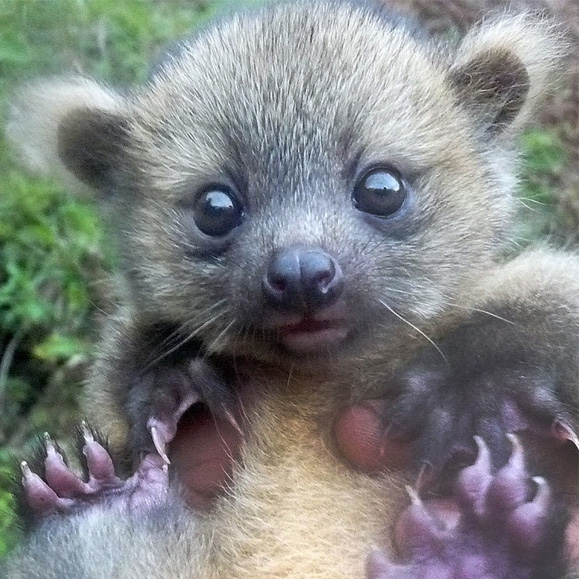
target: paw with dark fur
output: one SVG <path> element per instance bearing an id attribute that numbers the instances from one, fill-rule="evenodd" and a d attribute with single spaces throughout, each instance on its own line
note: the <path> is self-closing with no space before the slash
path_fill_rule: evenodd
<path id="1" fill-rule="evenodd" d="M 528 312 L 528 320 L 521 319 L 521 314 L 509 312 L 503 317 L 479 312 L 432 346 L 426 348 L 409 364 L 400 370 L 389 385 L 389 394 L 382 408 L 384 429 L 392 440 L 412 440 L 414 465 L 420 467 L 424 462 L 441 467 L 458 456 L 472 456 L 475 451 L 474 436 L 481 436 L 489 446 L 494 467 L 503 467 L 510 454 L 507 433 L 531 433 L 554 445 L 574 444 L 578 448 L 576 405 L 577 348 L 575 334 L 558 335 L 554 328 L 548 342 L 533 329 L 555 323 Z"/>
<path id="2" fill-rule="evenodd" d="M 168 465 L 167 447 L 176 436 L 178 424 L 184 414 L 192 407 L 197 404 L 205 406 L 213 416 L 223 419 L 233 426 L 237 431 L 241 431 L 238 420 L 238 401 L 235 393 L 233 381 L 222 368 L 209 357 L 188 357 L 181 353 L 179 359 L 168 358 L 142 373 L 134 382 L 129 394 L 127 403 L 128 411 L 131 417 L 132 441 L 131 448 L 147 452 L 156 451 Z"/>

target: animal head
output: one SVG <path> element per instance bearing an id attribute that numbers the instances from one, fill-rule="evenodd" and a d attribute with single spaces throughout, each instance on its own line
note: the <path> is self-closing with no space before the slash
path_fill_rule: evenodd
<path id="1" fill-rule="evenodd" d="M 122 94 L 86 78 L 48 80 L 29 86 L 15 106 L 8 131 L 33 166 L 55 171 L 93 191 L 114 219 L 125 270 L 139 314 L 178 325 L 186 334 L 200 338 L 210 351 L 249 352 L 271 359 L 320 359 L 336 350 L 355 351 L 395 334 L 406 322 L 418 327 L 447 311 L 476 274 L 480 275 L 496 257 L 511 221 L 513 188 L 516 181 L 516 137 L 547 86 L 562 45 L 549 23 L 525 15 L 505 16 L 476 27 L 454 48 L 428 39 L 378 5 L 323 1 L 280 4 L 225 20 L 178 45 L 156 69 L 147 83 Z"/>

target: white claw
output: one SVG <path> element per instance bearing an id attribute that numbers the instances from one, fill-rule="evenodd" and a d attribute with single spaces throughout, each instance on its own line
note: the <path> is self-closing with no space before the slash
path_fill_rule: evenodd
<path id="1" fill-rule="evenodd" d="M 412 504 L 416 506 L 422 506 L 422 501 L 416 490 L 414 490 L 411 486 L 407 485 L 406 484 L 405 489 L 410 498 Z"/>
<path id="2" fill-rule="evenodd" d="M 44 436 L 45 444 L 47 455 L 48 456 L 59 456 L 62 460 L 62 455 L 58 451 L 54 442 L 48 433 L 45 432 L 43 436 Z"/>
<path id="3" fill-rule="evenodd" d="M 551 499 L 551 491 L 548 482 L 543 477 L 537 476 L 533 476 L 532 480 L 537 486 L 537 491 L 534 498 L 532 502 L 541 506 L 546 509 Z"/>
<path id="4" fill-rule="evenodd" d="M 552 429 L 556 437 L 560 437 L 564 440 L 570 441 L 579 450 L 579 438 L 573 429 L 569 425 L 564 422 L 558 420 L 553 423 Z"/>
<path id="5" fill-rule="evenodd" d="M 513 450 L 512 449 L 513 455 L 516 451 L 517 453 L 521 453 L 524 451 L 523 450 L 519 437 L 514 434 L 510 433 L 507 433 L 506 436 L 512 444 Z"/>
<path id="6" fill-rule="evenodd" d="M 23 476 L 23 478 L 27 478 L 33 474 L 31 470 L 26 461 L 22 461 L 20 464 L 21 472 Z"/>
<path id="7" fill-rule="evenodd" d="M 160 438 L 158 430 L 155 426 L 150 426 L 150 433 L 156 450 L 163 460 L 166 465 L 170 465 L 170 461 L 166 453 L 165 444 Z"/>
<path id="8" fill-rule="evenodd" d="M 95 441 L 94 437 L 92 432 L 84 419 L 81 423 L 81 428 L 83 436 L 86 444 L 91 443 Z"/>
<path id="9" fill-rule="evenodd" d="M 486 471 L 491 472 L 491 462 L 490 451 L 486 443 L 482 437 L 475 435 L 474 438 L 476 444 L 478 448 L 478 454 L 474 464 L 480 465 L 484 467 Z"/>
<path id="10" fill-rule="evenodd" d="M 512 445 L 512 454 L 515 455 L 515 454 L 523 456 L 524 452 L 524 450 L 519 438 L 517 435 L 511 433 L 507 433 L 507 437 L 511 443 Z"/>
<path id="11" fill-rule="evenodd" d="M 481 436 L 477 435 L 473 437 L 476 443 L 480 453 L 488 454 L 488 448 L 485 441 L 484 440 Z"/>
<path id="12" fill-rule="evenodd" d="M 53 440 L 48 432 L 44 432 L 43 435 L 44 440 L 47 453 L 47 455 L 59 454 L 56 448 L 55 444 Z"/>
<path id="13" fill-rule="evenodd" d="M 522 445 L 517 435 L 509 433 L 506 435 L 512 445 L 512 451 L 507 464 L 509 467 L 517 469 L 521 473 L 525 472 L 525 463 L 524 450 Z"/>
<path id="14" fill-rule="evenodd" d="M 55 459 L 63 465 L 66 465 L 64 457 L 58 448 L 49 434 L 46 431 L 43 436 L 44 436 L 46 450 L 47 456 L 47 460 L 55 461 Z"/>

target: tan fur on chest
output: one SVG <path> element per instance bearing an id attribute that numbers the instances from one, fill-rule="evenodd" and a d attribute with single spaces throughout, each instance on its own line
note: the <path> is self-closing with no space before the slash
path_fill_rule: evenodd
<path id="1" fill-rule="evenodd" d="M 282 577 L 305 578 L 318 577 L 347 578 L 362 577 L 365 561 L 372 547 L 389 545 L 392 523 L 396 514 L 405 503 L 402 479 L 392 475 L 374 478 L 353 472 L 338 460 L 319 432 L 315 417 L 303 399 L 284 399 L 273 394 L 252 416 L 253 430 L 244 450 L 242 464 L 235 476 L 234 491 L 222 500 L 211 517 L 205 530 L 212 538 L 216 564 L 219 570 L 210 576 L 235 578 Z"/>

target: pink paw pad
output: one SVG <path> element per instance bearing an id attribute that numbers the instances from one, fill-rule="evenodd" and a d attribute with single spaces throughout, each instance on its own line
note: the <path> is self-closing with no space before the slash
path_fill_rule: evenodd
<path id="1" fill-rule="evenodd" d="M 395 530 L 395 540 L 403 563 L 394 563 L 384 552 L 376 551 L 370 555 L 367 565 L 367 578 L 372 579 L 531 579 L 537 577 L 557 577 L 549 571 L 541 574 L 545 564 L 545 542 L 552 529 L 553 500 L 547 482 L 539 477 L 530 478 L 526 470 L 522 448 L 515 436 L 509 436 L 514 447 L 506 465 L 493 474 L 489 451 L 482 438 L 476 437 L 479 452 L 475 463 L 460 472 L 455 485 L 455 500 L 459 518 L 451 524 L 445 523 L 436 501 L 423 501 L 414 490 L 409 489 L 411 504 L 401 515 Z M 548 557 L 556 557 L 550 551 Z"/>
<path id="2" fill-rule="evenodd" d="M 87 472 L 86 481 L 79 477 L 67 464 L 63 453 L 47 434 L 44 438 L 45 458 L 39 470 L 40 474 L 33 472 L 25 461 L 21 462 L 23 499 L 30 518 L 37 522 L 55 514 L 75 513 L 97 505 L 117 506 L 126 508 L 129 512 L 147 507 L 165 498 L 168 487 L 168 471 L 161 458 L 155 454 L 145 455 L 134 474 L 126 480 L 117 477 L 111 455 L 102 444 L 96 440 L 89 428 L 83 425 L 82 430 L 82 451 Z"/>

